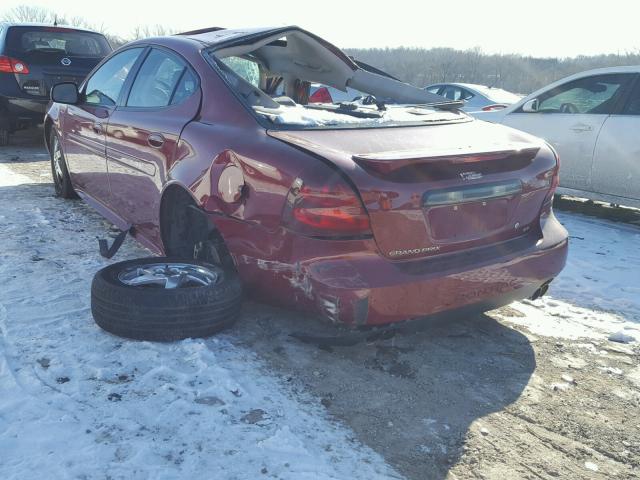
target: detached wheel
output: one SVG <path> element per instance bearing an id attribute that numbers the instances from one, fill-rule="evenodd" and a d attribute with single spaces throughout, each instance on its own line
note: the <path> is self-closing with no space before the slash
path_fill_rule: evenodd
<path id="1" fill-rule="evenodd" d="M 57 132 L 53 129 L 52 129 L 50 141 L 51 165 L 52 174 L 56 196 L 68 199 L 77 198 L 77 195 L 72 185 L 66 163 Z"/>
<path id="2" fill-rule="evenodd" d="M 139 340 L 162 341 L 172 341 L 187 338 L 206 337 L 214 334 L 235 323 L 239 316 L 241 305 L 241 283 L 236 273 L 205 262 L 191 259 L 180 259 L 164 257 L 152 257 L 115 263 L 98 271 L 94 277 L 91 289 L 91 308 L 94 319 L 101 328 L 115 335 Z"/>

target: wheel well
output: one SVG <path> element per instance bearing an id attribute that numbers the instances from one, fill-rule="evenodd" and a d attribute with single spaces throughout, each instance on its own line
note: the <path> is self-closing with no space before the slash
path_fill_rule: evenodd
<path id="1" fill-rule="evenodd" d="M 161 200 L 160 213 L 160 229 L 165 255 L 186 258 L 194 258 L 218 264 L 225 267 L 235 267 L 232 258 L 220 233 L 206 215 L 198 206 L 191 194 L 182 187 L 177 185 L 170 185 L 165 191 Z"/>

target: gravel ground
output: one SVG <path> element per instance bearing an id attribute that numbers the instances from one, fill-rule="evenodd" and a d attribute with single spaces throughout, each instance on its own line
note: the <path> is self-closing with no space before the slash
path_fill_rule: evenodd
<path id="1" fill-rule="evenodd" d="M 385 340 L 361 343 L 350 347 L 320 347 L 296 341 L 290 334 L 299 331 L 333 334 L 333 329 L 313 317 L 247 301 L 240 323 L 221 339 L 256 355 L 264 374 L 275 377 L 303 410 L 326 412 L 331 420 L 353 432 L 354 440 L 376 452 L 394 470 L 409 479 L 612 479 L 640 478 L 640 354 L 637 313 L 640 301 L 633 293 L 639 282 L 623 295 L 625 308 L 600 311 L 579 292 L 591 286 L 590 271 L 606 272 L 606 264 L 636 266 L 640 255 L 626 246 L 640 238 L 640 228 L 563 213 L 560 220 L 592 233 L 589 248 L 608 247 L 614 230 L 624 249 L 611 249 L 600 270 L 591 264 L 587 249 L 572 249 L 569 272 L 555 295 L 553 285 L 549 297 L 535 302 L 518 303 L 483 315 L 461 318 L 454 322 L 432 322 Z M 41 146 L 25 138 L 0 151 L 0 163 L 40 184 L 32 187 L 33 195 L 45 197 L 51 193 L 48 163 Z M 109 226 L 80 202 L 71 202 L 72 208 L 91 231 L 107 231 Z M 616 297 L 617 279 L 634 275 L 621 268 L 600 282 L 603 293 Z M 117 261 L 140 251 L 129 239 Z M 76 295 L 88 295 L 88 280 L 77 281 Z M 610 341 L 620 331 L 631 333 L 627 343 Z M 204 341 L 213 352 L 220 340 L 212 339 Z M 11 199 L 2 195 L 3 208 L 20 208 L 6 204 Z M 36 265 L 24 275 L 38 276 Z M 83 262 L 82 255 L 65 260 Z M 24 256 L 34 254 L 25 246 Z M 90 315 L 83 319 L 91 325 Z M 369 472 L 367 463 L 359 464 Z"/>

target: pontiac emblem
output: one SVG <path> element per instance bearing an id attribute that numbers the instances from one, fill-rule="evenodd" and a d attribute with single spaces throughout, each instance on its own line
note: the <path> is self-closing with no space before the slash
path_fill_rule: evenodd
<path id="1" fill-rule="evenodd" d="M 463 172 L 459 173 L 459 175 L 463 180 L 468 181 L 481 179 L 484 176 L 479 172 L 469 171 L 467 172 Z"/>
<path id="2" fill-rule="evenodd" d="M 67 57 L 65 57 L 61 59 L 61 64 L 65 66 L 67 66 L 71 65 L 71 60 Z"/>

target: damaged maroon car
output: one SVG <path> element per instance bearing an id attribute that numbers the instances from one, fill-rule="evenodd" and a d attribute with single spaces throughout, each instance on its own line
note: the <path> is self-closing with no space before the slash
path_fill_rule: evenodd
<path id="1" fill-rule="evenodd" d="M 238 272 L 244 291 L 260 301 L 316 312 L 334 322 L 358 326 L 375 326 L 462 309 L 485 311 L 517 300 L 541 295 L 564 266 L 567 254 L 567 233 L 554 216 L 551 205 L 558 180 L 559 158 L 547 143 L 522 132 L 473 119 L 458 109 L 460 105 L 360 65 L 333 45 L 297 27 L 233 30 L 214 28 L 129 43 L 105 59 L 79 88 L 69 83 L 55 86 L 45 126 L 57 193 L 66 197 L 77 194 L 122 230 L 130 230 L 137 240 L 158 254 L 183 258 L 203 258 Z M 308 102 L 312 83 L 364 94 L 353 101 L 338 103 Z"/>

